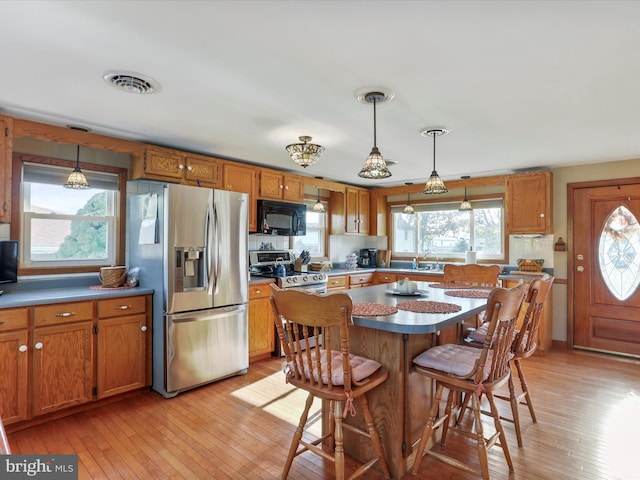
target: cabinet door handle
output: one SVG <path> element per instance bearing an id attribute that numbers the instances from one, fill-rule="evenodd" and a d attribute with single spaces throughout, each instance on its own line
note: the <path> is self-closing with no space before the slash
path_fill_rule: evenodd
<path id="1" fill-rule="evenodd" d="M 184 166 L 183 164 L 179 164 L 178 167 L 178 168 L 182 170 L 183 168 L 184 170 Z"/>
<path id="2" fill-rule="evenodd" d="M 260 291 L 262 290 L 258 289 L 254 291 L 255 294 L 259 294 L 262 292 Z"/>
<path id="3" fill-rule="evenodd" d="M 20 345 L 18 350 L 21 352 L 26 352 L 28 348 L 26 345 Z"/>
<path id="4" fill-rule="evenodd" d="M 188 167 L 187 165 L 187 170 L 190 171 L 194 170 L 193 169 L 193 167 L 189 165 Z"/>
<path id="5" fill-rule="evenodd" d="M 54 315 L 57 317 L 69 317 L 75 315 L 75 312 L 62 312 L 64 313 L 58 313 Z"/>
<path id="6" fill-rule="evenodd" d="M 34 346 L 35 349 L 42 349 L 43 347 L 43 343 L 39 342 L 37 342 Z"/>
<path id="7" fill-rule="evenodd" d="M 141 331 L 145 332 L 147 331 L 147 327 L 148 326 L 144 325 L 142 326 L 141 327 Z"/>
<path id="8" fill-rule="evenodd" d="M 132 307 L 129 305 L 122 305 L 120 306 L 115 307 L 116 310 L 126 310 Z"/>

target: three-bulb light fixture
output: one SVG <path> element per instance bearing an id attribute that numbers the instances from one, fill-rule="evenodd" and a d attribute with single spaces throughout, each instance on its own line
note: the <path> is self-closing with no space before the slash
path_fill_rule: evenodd
<path id="1" fill-rule="evenodd" d="M 313 138 L 310 136 L 299 136 L 300 143 L 291 144 L 285 147 L 291 158 L 296 164 L 305 168 L 316 163 L 320 156 L 326 148 L 317 144 L 309 143 Z"/>

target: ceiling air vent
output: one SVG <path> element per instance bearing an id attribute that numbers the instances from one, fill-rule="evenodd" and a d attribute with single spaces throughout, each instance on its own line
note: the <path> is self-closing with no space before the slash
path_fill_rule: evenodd
<path id="1" fill-rule="evenodd" d="M 115 88 L 133 94 L 149 94 L 159 89 L 157 83 L 153 80 L 142 75 L 131 72 L 107 72 L 103 77 L 105 81 Z"/>

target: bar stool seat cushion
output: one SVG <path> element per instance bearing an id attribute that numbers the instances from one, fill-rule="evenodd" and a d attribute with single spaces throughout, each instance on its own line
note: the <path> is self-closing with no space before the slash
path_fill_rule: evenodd
<path id="1" fill-rule="evenodd" d="M 370 376 L 380 368 L 381 364 L 377 361 L 353 354 L 349 355 L 352 379 L 359 382 Z M 341 352 L 337 351 L 331 351 L 331 379 L 333 385 L 344 385 L 343 356 Z M 310 371 L 313 371 L 314 380 L 318 382 L 318 373 L 315 367 L 316 357 L 316 353 L 314 350 L 311 354 L 313 368 L 309 369 L 307 357 L 303 357 L 304 367 L 304 374 L 306 378 L 310 378 Z M 321 350 L 322 378 L 322 383 L 326 385 L 328 383 L 326 350 Z M 287 368 L 291 370 L 294 368 L 293 362 L 287 362 Z"/>
<path id="2" fill-rule="evenodd" d="M 413 359 L 413 363 L 423 367 L 441 371 L 442 372 L 459 376 L 464 377 L 474 372 L 482 350 L 476 348 L 455 344 L 444 344 L 446 345 L 436 346 L 426 350 Z M 485 366 L 483 374 L 483 381 L 487 378 L 491 367 L 492 359 L 492 355 L 490 351 Z"/>

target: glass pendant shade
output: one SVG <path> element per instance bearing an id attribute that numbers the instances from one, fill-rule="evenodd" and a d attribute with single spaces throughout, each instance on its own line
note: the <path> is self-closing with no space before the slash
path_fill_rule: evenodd
<path id="1" fill-rule="evenodd" d="M 407 194 L 408 199 L 407 204 L 404 208 L 403 211 L 404 214 L 415 214 L 415 210 L 413 206 L 411 204 L 410 193 Z M 410 185 L 413 183 L 406 183 L 406 185 Z"/>
<path id="2" fill-rule="evenodd" d="M 77 149 L 76 167 L 70 174 L 66 182 L 63 186 L 66 188 L 75 189 L 86 189 L 90 187 L 88 182 L 85 176 L 81 170 L 79 164 L 79 155 L 80 147 L 78 144 Z"/>
<path id="3" fill-rule="evenodd" d="M 472 207 L 469 201 L 465 195 L 465 199 L 462 202 L 459 207 L 459 211 L 471 211 L 472 209 Z"/>
<path id="4" fill-rule="evenodd" d="M 367 102 L 373 103 L 374 115 L 374 145 L 364 165 L 358 175 L 363 178 L 374 179 L 380 179 L 390 177 L 391 173 L 388 168 L 385 161 L 376 144 L 376 102 L 384 99 L 385 97 L 383 93 L 375 92 L 371 92 L 364 97 Z"/>
<path id="5" fill-rule="evenodd" d="M 440 194 L 447 193 L 448 190 L 436 170 L 436 136 L 447 134 L 449 130 L 441 129 L 434 129 L 421 132 L 424 135 L 429 135 L 433 137 L 433 169 L 430 177 L 426 183 L 422 193 L 427 194 Z"/>
<path id="6" fill-rule="evenodd" d="M 470 202 L 467 197 L 467 188 L 465 185 L 464 192 L 464 198 L 460 205 L 458 209 L 460 211 L 470 211 L 473 209 Z M 464 180 L 468 180 L 471 176 L 462 176 L 461 178 Z"/>
<path id="7" fill-rule="evenodd" d="M 325 151 L 324 147 L 316 144 L 306 143 L 312 140 L 312 137 L 308 136 L 300 136 L 299 139 L 302 143 L 290 144 L 285 148 L 295 163 L 305 168 L 316 163 L 320 156 Z"/>
<path id="8" fill-rule="evenodd" d="M 313 207 L 313 211 L 321 213 L 323 213 L 325 212 L 325 208 L 323 203 L 322 203 L 320 199 L 319 188 L 318 190 L 318 196 L 317 201 L 314 205 Z"/>
<path id="9" fill-rule="evenodd" d="M 372 179 L 378 179 L 390 177 L 391 173 L 388 168 L 384 159 L 377 147 L 373 147 L 371 152 L 367 158 L 364 166 L 358 174 L 360 177 Z"/>

